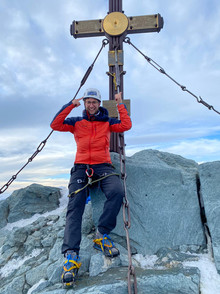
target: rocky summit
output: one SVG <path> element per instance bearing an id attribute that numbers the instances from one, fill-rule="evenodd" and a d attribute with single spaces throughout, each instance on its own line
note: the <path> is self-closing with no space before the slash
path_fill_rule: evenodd
<path id="1" fill-rule="evenodd" d="M 220 273 L 220 238 L 218 225 L 220 216 L 219 205 L 220 162 L 206 163 L 199 165 L 195 162 L 177 155 L 153 150 L 145 150 L 126 158 L 126 184 L 131 216 L 131 225 L 129 232 L 132 256 L 132 263 L 135 268 L 138 293 L 145 294 L 200 294 L 202 287 L 200 269 L 195 265 L 200 257 L 208 254 L 209 245 L 211 246 L 216 268 Z M 63 289 L 60 279 L 64 259 L 60 252 L 64 233 L 66 206 L 68 201 L 67 190 L 33 184 L 26 188 L 15 191 L 7 199 L 0 201 L 0 294 L 81 294 L 85 293 L 96 294 L 123 294 L 128 293 L 128 260 L 126 236 L 124 229 L 122 210 L 118 217 L 118 225 L 111 235 L 116 246 L 120 251 L 120 256 L 114 259 L 107 258 L 93 248 L 93 241 L 97 222 L 103 206 L 104 196 L 98 187 L 91 189 L 91 201 L 86 206 L 83 218 L 81 251 L 80 256 L 82 264 L 76 284 L 73 289 Z M 112 153 L 112 160 L 117 172 L 120 172 L 119 155 Z M 131 281 L 133 286 L 132 274 Z"/>

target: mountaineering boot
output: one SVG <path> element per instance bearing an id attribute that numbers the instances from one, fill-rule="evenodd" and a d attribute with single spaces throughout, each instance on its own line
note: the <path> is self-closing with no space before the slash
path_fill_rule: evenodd
<path id="1" fill-rule="evenodd" d="M 64 263 L 63 268 L 61 279 L 64 287 L 69 287 L 73 285 L 75 281 L 76 277 L 78 273 L 79 267 L 80 269 L 81 263 L 78 261 L 80 260 L 79 255 L 75 252 L 71 250 L 69 250 L 65 253 L 65 257 L 66 259 Z"/>
<path id="2" fill-rule="evenodd" d="M 119 255 L 120 255 L 120 253 L 118 249 L 115 246 L 113 242 L 110 237 L 106 234 L 103 235 L 98 231 L 97 230 L 96 237 L 93 241 L 95 243 L 93 247 L 98 250 L 103 252 L 106 257 L 110 257 L 113 258 Z"/>

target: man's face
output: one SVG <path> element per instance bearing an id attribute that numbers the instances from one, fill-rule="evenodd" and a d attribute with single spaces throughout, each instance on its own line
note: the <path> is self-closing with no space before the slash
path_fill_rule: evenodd
<path id="1" fill-rule="evenodd" d="M 93 115 L 97 113 L 100 105 L 100 103 L 97 99 L 91 98 L 87 98 L 88 99 L 85 99 L 84 103 L 85 105 L 85 109 L 90 113 L 88 114 Z"/>

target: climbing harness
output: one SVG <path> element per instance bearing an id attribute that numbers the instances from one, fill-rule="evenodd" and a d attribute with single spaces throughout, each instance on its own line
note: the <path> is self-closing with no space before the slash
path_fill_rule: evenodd
<path id="1" fill-rule="evenodd" d="M 90 167 L 91 173 L 87 168 L 86 173 L 86 174 L 88 178 L 88 180 L 87 184 L 82 187 L 83 188 L 78 189 L 75 191 L 71 192 L 68 196 L 69 197 L 75 196 L 76 194 L 80 192 L 86 188 L 90 185 L 94 184 L 110 176 L 116 175 L 119 176 L 121 176 L 117 173 L 113 173 L 104 175 L 104 176 L 94 180 L 92 180 L 92 177 L 94 173 L 94 170 L 91 168 Z"/>
<path id="2" fill-rule="evenodd" d="M 145 58 L 148 63 L 161 73 L 165 75 L 166 76 L 177 85 L 184 91 L 188 93 L 194 97 L 197 101 L 197 102 L 202 104 L 210 110 L 212 110 L 218 114 L 220 115 L 220 112 L 215 109 L 212 105 L 210 105 L 206 102 L 199 96 L 199 97 L 197 96 L 186 88 L 186 87 L 182 85 L 169 75 L 166 72 L 159 64 L 146 55 L 140 50 L 131 42 L 129 37 L 124 38 L 124 42 L 130 45 L 136 50 Z"/>
<path id="3" fill-rule="evenodd" d="M 2 186 L 0 190 L 0 194 L 4 193 L 12 183 L 17 177 L 20 172 L 31 162 L 33 161 L 33 160 L 39 152 L 41 152 L 45 145 L 46 145 L 47 141 L 52 134 L 53 132 L 53 130 L 52 130 L 47 137 L 47 138 L 40 143 L 36 150 L 33 154 L 28 160 L 26 164 L 14 175 L 11 178 L 7 183 Z M 104 39 L 102 42 L 102 45 L 92 64 L 90 65 L 80 83 L 80 85 L 75 95 L 72 100 L 74 100 L 78 94 L 81 88 L 85 83 L 91 72 L 98 57 L 105 46 L 109 43 L 108 39 Z"/>

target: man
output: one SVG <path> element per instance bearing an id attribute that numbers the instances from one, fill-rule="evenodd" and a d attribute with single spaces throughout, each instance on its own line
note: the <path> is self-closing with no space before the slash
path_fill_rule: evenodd
<path id="1" fill-rule="evenodd" d="M 62 248 L 62 252 L 66 258 L 63 269 L 62 278 L 64 285 L 72 285 L 81 265 L 79 262 L 79 254 L 81 238 L 81 231 L 82 217 L 91 185 L 94 179 L 99 181 L 100 187 L 106 197 L 102 215 L 100 216 L 96 235 L 94 242 L 94 248 L 103 252 L 106 257 L 115 257 L 119 255 L 119 251 L 114 245 L 108 234 L 116 227 L 116 219 L 122 203 L 124 194 L 124 190 L 119 177 L 115 172 L 111 162 L 109 149 L 110 135 L 111 132 L 123 132 L 131 129 L 131 121 L 126 108 L 122 101 L 122 97 L 121 93 L 115 95 L 115 99 L 120 118 L 120 120 L 115 118 L 109 118 L 107 109 L 100 106 L 101 102 L 101 97 L 100 92 L 96 89 L 91 88 L 87 89 L 83 97 L 71 101 L 62 107 L 53 120 L 51 124 L 51 129 L 65 132 L 69 131 L 74 135 L 77 146 L 77 150 L 74 165 L 71 171 L 71 176 L 69 184 L 69 200 L 66 217 L 66 223 Z M 80 106 L 83 98 L 85 108 L 82 117 L 74 117 L 66 118 L 73 109 Z"/>

